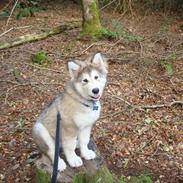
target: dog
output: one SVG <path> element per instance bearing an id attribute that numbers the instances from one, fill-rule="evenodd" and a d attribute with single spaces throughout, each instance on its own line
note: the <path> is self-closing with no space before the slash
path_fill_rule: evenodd
<path id="1" fill-rule="evenodd" d="M 60 145 L 62 146 L 64 154 L 68 163 L 72 167 L 77 167 L 82 166 L 83 162 L 81 158 L 75 152 L 76 147 L 78 143 L 80 149 L 80 153 L 83 158 L 87 160 L 95 159 L 96 155 L 95 152 L 89 149 L 88 146 L 89 141 L 92 127 L 99 117 L 101 109 L 100 101 L 99 101 L 103 93 L 106 84 L 108 71 L 107 68 L 107 61 L 99 52 L 93 56 L 89 58 L 84 61 L 68 61 L 68 69 L 70 76 L 70 80 L 66 86 L 64 92 L 55 98 L 45 110 L 41 114 L 34 125 L 32 133 L 34 141 L 38 146 L 41 151 L 48 156 L 52 163 L 54 162 L 55 141 L 56 123 L 56 119 L 58 111 L 61 115 L 60 136 Z M 59 157 L 58 164 L 58 170 L 62 171 L 66 168 L 66 164 L 64 160 Z"/>

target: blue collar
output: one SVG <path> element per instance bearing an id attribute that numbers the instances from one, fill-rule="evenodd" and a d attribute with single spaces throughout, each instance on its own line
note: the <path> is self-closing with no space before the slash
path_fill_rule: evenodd
<path id="1" fill-rule="evenodd" d="M 93 111 L 96 111 L 94 110 L 98 111 L 99 107 L 96 103 L 97 102 L 93 102 Z M 87 107 L 91 107 L 91 106 L 82 102 L 81 104 L 82 104 Z"/>
<path id="2" fill-rule="evenodd" d="M 91 107 L 91 106 L 77 99 L 67 92 L 65 92 L 69 95 L 75 100 L 82 104 L 86 107 Z M 98 111 L 99 107 L 97 104 L 97 102 L 93 101 L 92 100 L 93 105 L 92 108 L 93 106 L 93 111 Z"/>

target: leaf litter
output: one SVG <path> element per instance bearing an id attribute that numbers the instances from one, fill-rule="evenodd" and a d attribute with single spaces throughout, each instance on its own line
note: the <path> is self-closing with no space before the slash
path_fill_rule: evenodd
<path id="1" fill-rule="evenodd" d="M 0 71 L 0 97 L 1 101 L 0 110 L 0 143 L 1 155 L 0 164 L 1 168 L 0 173 L 0 180 L 3 182 L 33 182 L 34 173 L 33 170 L 34 160 L 40 156 L 40 154 L 32 139 L 31 130 L 34 123 L 37 117 L 41 111 L 58 93 L 63 91 L 63 87 L 65 83 L 69 78 L 66 69 L 66 64 L 68 60 L 73 58 L 82 59 L 91 54 L 99 51 L 105 53 L 109 60 L 109 70 L 108 83 L 102 101 L 103 110 L 101 118 L 97 123 L 93 131 L 93 135 L 99 149 L 111 171 L 118 176 L 129 176 L 147 174 L 151 176 L 154 181 L 165 183 L 179 183 L 183 181 L 183 108 L 181 104 L 177 104 L 173 106 L 152 109 L 140 110 L 129 105 L 151 105 L 171 102 L 175 100 L 183 101 L 183 62 L 180 52 L 182 48 L 179 45 L 183 43 L 181 35 L 177 27 L 178 23 L 176 19 L 176 25 L 172 25 L 171 32 L 163 33 L 162 38 L 158 31 L 160 28 L 161 16 L 157 15 L 147 17 L 142 19 L 138 16 L 133 18 L 128 15 L 124 16 L 119 22 L 118 18 L 119 14 L 110 14 L 106 11 L 101 12 L 103 19 L 103 25 L 110 28 L 111 25 L 109 19 L 116 21 L 124 27 L 130 27 L 131 32 L 138 34 L 144 38 L 139 44 L 138 40 L 127 43 L 120 41 L 117 43 L 113 40 L 100 40 L 94 42 L 90 40 L 83 40 L 77 37 L 80 30 L 76 29 L 63 34 L 57 35 L 41 41 L 24 45 L 6 50 L 0 51 L 1 57 L 0 62 L 1 66 Z M 4 35 L 2 39 L 7 40 L 23 34 L 35 32 L 41 28 L 47 28 L 52 26 L 59 25 L 61 20 L 68 21 L 74 17 L 80 18 L 79 7 L 73 4 L 65 5 L 51 2 L 46 5 L 46 11 L 40 12 L 33 17 L 29 17 L 18 20 L 14 18 L 10 21 L 10 26 L 29 25 L 33 25 L 31 29 L 27 29 L 19 31 L 14 31 Z M 39 65 L 32 64 L 32 55 L 43 50 L 47 55 L 49 62 L 49 66 Z M 167 67 L 162 67 L 163 59 L 170 58 L 170 52 L 174 54 L 170 61 L 166 60 L 163 64 L 168 64 Z M 3 20 L 0 23 L 1 27 L 6 24 Z M 149 23 L 153 21 L 158 22 L 153 25 Z"/>

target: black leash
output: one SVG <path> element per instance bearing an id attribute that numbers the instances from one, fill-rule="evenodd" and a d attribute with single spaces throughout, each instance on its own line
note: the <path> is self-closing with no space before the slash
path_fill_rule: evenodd
<path id="1" fill-rule="evenodd" d="M 54 159 L 53 170 L 52 174 L 51 183 L 56 183 L 57 181 L 58 167 L 59 153 L 60 147 L 59 149 L 60 134 L 60 124 L 61 116 L 59 112 L 57 114 L 57 120 L 56 129 L 55 144 L 55 150 Z"/>

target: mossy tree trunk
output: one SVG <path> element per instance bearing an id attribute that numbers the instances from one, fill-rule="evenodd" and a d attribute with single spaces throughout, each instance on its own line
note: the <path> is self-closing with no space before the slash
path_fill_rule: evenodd
<path id="1" fill-rule="evenodd" d="M 98 4 L 98 0 L 82 0 L 82 5 L 83 17 L 82 32 L 84 35 L 88 35 L 94 37 L 100 35 L 102 28 L 100 21 L 99 11 Z"/>
<path id="2" fill-rule="evenodd" d="M 113 183 L 113 177 L 112 175 L 106 166 L 102 156 L 101 156 L 99 151 L 93 140 L 91 140 L 88 146 L 90 150 L 91 149 L 96 152 L 97 156 L 94 160 L 83 160 L 83 166 L 82 166 L 78 168 L 72 168 L 68 165 L 65 171 L 59 173 L 58 176 L 57 183 Z M 34 183 L 50 183 L 52 171 L 52 165 L 49 159 L 44 154 L 43 156 L 35 161 L 35 179 Z M 77 149 L 76 154 L 80 155 L 79 151 Z M 63 153 L 63 151 L 60 156 L 64 158 Z"/>

